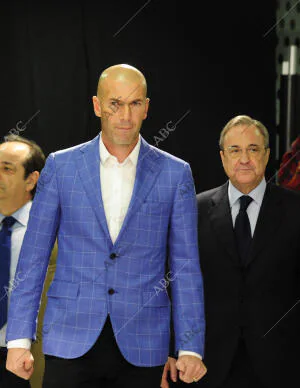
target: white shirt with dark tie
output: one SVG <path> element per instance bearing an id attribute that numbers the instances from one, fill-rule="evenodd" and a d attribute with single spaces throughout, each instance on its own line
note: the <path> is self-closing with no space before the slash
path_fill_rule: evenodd
<path id="1" fill-rule="evenodd" d="M 247 209 L 247 212 L 250 224 L 252 237 L 253 237 L 258 217 L 266 188 L 266 181 L 264 177 L 261 182 L 248 194 L 253 200 L 249 205 Z M 235 225 L 235 221 L 238 213 L 239 213 L 240 205 L 239 198 L 245 194 L 241 193 L 229 180 L 228 191 L 228 195 L 232 218 L 233 226 Z"/>
<path id="2" fill-rule="evenodd" d="M 26 230 L 29 217 L 29 213 L 32 205 L 32 201 L 29 201 L 22 207 L 12 214 L 11 216 L 15 218 L 16 220 L 15 224 L 12 226 L 11 247 L 10 277 L 10 281 L 8 291 L 8 303 L 9 303 L 11 291 L 19 282 L 23 281 L 24 277 L 20 273 L 16 275 L 16 270 L 18 262 L 19 255 Z M 0 329 L 0 347 L 6 347 L 6 343 L 5 339 L 6 335 L 6 329 L 7 323 Z M 2 222 L 5 216 L 0 213 L 0 231 L 2 228 Z"/>

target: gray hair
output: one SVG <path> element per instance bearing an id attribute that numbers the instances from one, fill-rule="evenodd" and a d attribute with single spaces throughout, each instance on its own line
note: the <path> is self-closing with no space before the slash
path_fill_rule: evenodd
<path id="1" fill-rule="evenodd" d="M 233 127 L 240 125 L 245 125 L 249 127 L 251 126 L 255 126 L 259 131 L 264 138 L 264 144 L 265 148 L 269 148 L 269 134 L 267 128 L 259 121 L 254 119 L 249 116 L 245 115 L 240 115 L 231 119 L 225 126 L 222 130 L 220 135 L 219 142 L 220 149 L 223 150 L 224 143 L 224 139 L 228 131 Z"/>

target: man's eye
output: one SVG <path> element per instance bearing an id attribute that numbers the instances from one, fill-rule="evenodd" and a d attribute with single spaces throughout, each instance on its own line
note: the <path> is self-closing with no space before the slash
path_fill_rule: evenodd
<path id="1" fill-rule="evenodd" d="M 258 148 L 254 147 L 250 147 L 249 150 L 251 153 L 256 153 L 260 150 Z"/>
<path id="2" fill-rule="evenodd" d="M 237 148 L 233 148 L 235 149 L 231 149 L 230 152 L 234 154 L 236 154 L 240 152 L 241 151 Z"/>
<path id="3" fill-rule="evenodd" d="M 141 105 L 141 102 L 139 101 L 134 101 L 133 100 L 132 105 L 137 106 Z"/>
<path id="4" fill-rule="evenodd" d="M 11 168 L 6 166 L 2 166 L 1 169 L 2 171 L 7 172 L 12 172 L 12 169 Z"/>

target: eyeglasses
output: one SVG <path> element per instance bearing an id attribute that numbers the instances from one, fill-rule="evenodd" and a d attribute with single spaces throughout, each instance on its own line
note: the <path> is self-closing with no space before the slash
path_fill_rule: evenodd
<path id="1" fill-rule="evenodd" d="M 247 156 L 252 159 L 256 159 L 257 158 L 261 155 L 262 151 L 267 149 L 267 147 L 262 148 L 258 146 L 250 146 L 246 148 L 246 150 Z M 234 159 L 236 159 L 241 157 L 243 153 L 243 149 L 241 147 L 235 146 L 230 146 L 222 150 L 224 151 L 226 150 L 231 158 Z"/>

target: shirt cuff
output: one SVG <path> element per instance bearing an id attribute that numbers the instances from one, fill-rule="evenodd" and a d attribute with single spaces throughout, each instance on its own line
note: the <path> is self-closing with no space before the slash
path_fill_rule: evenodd
<path id="1" fill-rule="evenodd" d="M 195 352 L 189 351 L 179 350 L 178 355 L 178 357 L 186 355 L 191 355 L 201 359 L 202 361 L 202 356 L 199 354 Z"/>
<path id="2" fill-rule="evenodd" d="M 16 348 L 23 348 L 29 350 L 30 350 L 31 346 L 31 340 L 26 338 L 25 339 L 21 339 L 13 340 L 7 342 L 7 349 Z"/>

